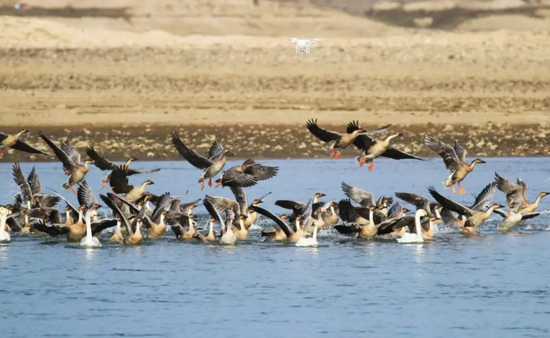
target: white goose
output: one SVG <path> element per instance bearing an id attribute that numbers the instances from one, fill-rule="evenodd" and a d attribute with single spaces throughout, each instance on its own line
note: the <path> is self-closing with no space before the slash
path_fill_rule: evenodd
<path id="1" fill-rule="evenodd" d="M 233 245 L 235 244 L 237 240 L 237 236 L 235 234 L 232 229 L 232 223 L 235 218 L 235 214 L 233 213 L 231 209 L 226 209 L 226 214 L 227 216 L 225 225 L 224 223 L 221 229 L 223 233 L 219 241 L 220 244 L 225 245 Z"/>
<path id="2" fill-rule="evenodd" d="M 92 212 L 88 211 L 90 212 L 87 212 L 85 217 L 86 229 L 86 235 L 85 237 L 81 239 L 80 244 L 82 246 L 89 247 L 87 248 L 96 247 L 100 247 L 102 246 L 97 237 L 93 236 L 92 232 L 91 223 Z"/>
<path id="3" fill-rule="evenodd" d="M 9 214 L 9 210 L 7 208 L 0 206 L 0 242 L 8 242 L 12 239 L 11 238 L 8 232 L 5 231 L 7 216 Z"/>
<path id="4" fill-rule="evenodd" d="M 307 237 L 305 237 L 299 238 L 295 245 L 301 247 L 316 246 L 318 245 L 317 238 L 317 234 L 319 226 L 317 223 L 313 222 L 313 226 L 314 228 L 312 237 L 305 238 Z"/>
<path id="5" fill-rule="evenodd" d="M 427 216 L 427 212 L 426 211 L 422 209 L 418 209 L 415 214 L 415 233 L 406 233 L 401 237 L 396 240 L 400 243 L 422 243 L 424 242 L 421 224 L 420 219 L 423 216 Z"/>

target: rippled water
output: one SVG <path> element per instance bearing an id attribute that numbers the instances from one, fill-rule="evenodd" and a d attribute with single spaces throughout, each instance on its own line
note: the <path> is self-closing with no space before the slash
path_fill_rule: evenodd
<path id="1" fill-rule="evenodd" d="M 354 239 L 324 232 L 318 248 L 299 248 L 289 245 L 258 242 L 259 230 L 251 235 L 254 240 L 232 247 L 176 242 L 171 233 L 161 240 L 146 240 L 142 246 L 130 247 L 109 244 L 104 240 L 101 249 L 82 249 L 61 239 L 50 240 L 12 236 L 12 243 L 0 245 L 0 319 L 1 337 L 115 336 L 202 337 L 354 337 L 422 336 L 427 337 L 550 337 L 550 271 L 548 246 L 550 242 L 550 215 L 543 215 L 514 232 L 504 235 L 496 231 L 497 215 L 483 226 L 481 236 L 467 237 L 454 233 L 441 233 L 433 243 L 406 245 L 385 241 L 358 242 Z M 328 195 L 324 200 L 344 198 L 340 188 L 341 181 L 370 190 L 377 196 L 398 191 L 408 191 L 426 194 L 426 186 L 432 185 L 449 196 L 440 183 L 448 175 L 439 159 L 423 162 L 379 160 L 371 173 L 346 159 L 337 161 L 319 160 L 261 161 L 281 167 L 279 176 L 247 190 L 251 199 L 272 190 L 264 206 L 280 214 L 284 211 L 272 205 L 276 199 L 289 198 L 305 201 L 318 191 Z M 529 199 L 533 199 L 539 191 L 550 190 L 549 159 L 489 159 L 467 178 L 463 186 L 468 194 L 452 196 L 467 203 L 493 178 L 495 170 L 507 178 L 521 177 L 530 184 Z M 156 193 L 171 191 L 174 196 L 190 190 L 185 199 L 202 198 L 204 193 L 231 197 L 231 190 L 207 188 L 202 194 L 197 183 L 200 172 L 184 162 L 159 162 L 155 163 L 135 163 L 136 168 L 161 167 L 162 171 L 149 177 L 156 183 L 150 190 Z M 65 179 L 60 164 L 36 164 L 43 184 L 58 189 Z M 17 187 L 11 180 L 11 164 L 1 163 L 0 176 L 8 180 L 0 183 L 0 203 L 9 203 Z M 87 181 L 97 190 L 103 173 L 93 167 Z M 550 209 L 549 198 L 541 204 L 540 210 Z M 21 164 L 25 174 L 30 171 L 32 164 Z M 504 194 L 497 193 L 496 200 L 504 204 Z M 146 178 L 134 176 L 130 182 L 140 182 Z M 69 190 L 64 194 L 76 202 Z"/>

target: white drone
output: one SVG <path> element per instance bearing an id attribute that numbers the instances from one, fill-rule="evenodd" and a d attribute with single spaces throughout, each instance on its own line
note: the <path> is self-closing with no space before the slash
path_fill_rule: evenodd
<path id="1" fill-rule="evenodd" d="M 321 39 L 305 39 L 291 38 L 289 39 L 291 43 L 296 44 L 296 48 L 295 52 L 298 53 L 302 52 L 305 53 L 310 53 L 310 45 L 315 43 L 319 41 L 321 41 Z"/>

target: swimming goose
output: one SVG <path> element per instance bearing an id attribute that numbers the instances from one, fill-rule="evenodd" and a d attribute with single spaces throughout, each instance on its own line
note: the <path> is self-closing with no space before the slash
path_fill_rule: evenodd
<path id="1" fill-rule="evenodd" d="M 129 222 L 125 222 L 126 227 L 127 231 L 127 236 L 123 239 L 123 244 L 128 245 L 137 245 L 141 244 L 143 240 L 143 236 L 141 230 L 145 209 L 142 209 L 136 216 L 130 225 Z M 135 227 L 135 231 L 133 230 Z M 123 217 L 124 220 L 124 216 Z"/>
<path id="2" fill-rule="evenodd" d="M 67 242 L 79 242 L 87 235 L 87 226 L 83 220 L 81 213 L 79 220 L 74 224 L 70 226 L 67 226 L 63 224 L 56 223 L 52 223 L 49 225 L 42 221 L 34 223 L 34 227 L 39 231 L 49 234 L 52 237 L 56 237 L 60 235 L 67 235 Z M 105 219 L 90 223 L 92 236 L 94 236 L 104 230 L 111 227 L 116 226 L 116 219 Z"/>
<path id="3" fill-rule="evenodd" d="M 469 165 L 465 161 L 467 152 L 456 140 L 453 147 L 429 135 L 424 135 L 424 143 L 427 148 L 435 152 L 442 157 L 446 167 L 452 174 L 443 182 L 445 187 L 451 187 L 453 193 L 457 193 L 454 187 L 454 183 L 458 185 L 460 194 L 464 195 L 465 193 L 460 183 L 464 180 L 469 173 L 473 171 L 476 164 L 487 163 L 479 158 L 474 159 Z"/>
<path id="4" fill-rule="evenodd" d="M 80 244 L 82 246 L 84 246 L 88 248 L 96 247 L 100 247 L 102 246 L 98 238 L 93 236 L 92 234 L 91 221 L 91 216 L 90 212 L 87 212 L 85 217 L 86 229 L 86 233 L 85 237 L 81 239 Z"/>
<path id="5" fill-rule="evenodd" d="M 178 223 L 171 224 L 171 228 L 173 231 L 177 239 L 182 241 L 186 241 L 194 239 L 197 232 L 196 233 L 194 218 L 194 214 L 190 214 L 189 216 L 184 215 L 180 216 Z M 188 230 L 184 229 L 188 226 Z"/>
<path id="6" fill-rule="evenodd" d="M 126 176 L 129 176 L 139 174 L 150 174 L 158 172 L 162 169 L 158 168 L 147 171 L 140 171 L 128 168 L 132 162 L 138 159 L 134 157 L 130 157 L 125 164 L 118 165 L 108 160 L 103 156 L 98 153 L 95 149 L 93 143 L 89 143 L 85 149 L 87 156 L 93 160 L 93 164 L 102 171 L 110 171 L 102 180 L 102 185 L 100 189 L 101 191 L 109 181 L 113 170 L 117 167 L 126 171 Z"/>
<path id="7" fill-rule="evenodd" d="M 410 233 L 406 233 L 401 237 L 397 239 L 397 243 L 423 243 L 424 239 L 422 227 L 420 217 L 428 215 L 426 211 L 422 209 L 418 209 L 415 214 L 414 219 L 414 227 Z"/>
<path id="8" fill-rule="evenodd" d="M 467 207 L 457 202 L 451 200 L 438 193 L 432 185 L 427 189 L 433 197 L 441 204 L 441 206 L 457 213 L 460 215 L 464 215 L 467 219 L 462 230 L 463 230 L 469 233 L 475 233 L 479 232 L 479 228 L 490 216 L 495 209 L 502 207 L 499 203 L 492 203 L 496 189 L 496 183 L 494 182 L 485 187 L 476 198 L 475 202 L 471 207 Z"/>
<path id="9" fill-rule="evenodd" d="M 267 227 L 261 230 L 261 236 L 263 239 L 263 241 L 269 241 L 267 242 L 276 241 L 284 241 L 288 239 L 288 238 L 284 230 L 279 227 L 280 228 L 272 227 Z M 286 214 L 282 214 L 279 218 L 280 220 L 286 224 L 287 216 Z"/>
<path id="10" fill-rule="evenodd" d="M 48 145 L 54 152 L 57 158 L 62 162 L 65 175 L 69 177 L 68 181 L 61 186 L 65 189 L 71 189 L 76 196 L 77 192 L 72 185 L 78 184 L 84 179 L 89 170 L 88 164 L 94 163 L 91 159 L 84 161 L 84 164 L 81 164 L 81 154 L 70 144 L 68 140 L 65 140 L 60 148 L 40 131 L 39 130 L 39 135 Z"/>
<path id="11" fill-rule="evenodd" d="M 374 131 L 369 132 L 365 129 L 358 126 L 358 121 L 354 121 L 350 123 L 358 127 L 350 132 L 349 127 L 346 133 L 341 134 L 336 132 L 321 128 L 317 124 L 317 119 L 309 119 L 306 124 L 307 129 L 317 138 L 325 143 L 325 152 L 331 152 L 330 159 L 336 159 L 340 158 L 342 150 L 346 149 L 350 145 L 359 137 L 384 131 L 391 126 L 389 125 Z M 337 148 L 338 152 L 335 154 Z"/>
<path id="12" fill-rule="evenodd" d="M 419 160 L 423 161 L 423 159 L 407 153 L 390 146 L 390 141 L 395 138 L 403 136 L 403 133 L 391 134 L 384 140 L 377 140 L 368 135 L 360 135 L 353 142 L 356 148 L 362 151 L 362 154 L 355 158 L 357 163 L 361 167 L 366 163 L 371 163 L 367 170 L 372 171 L 374 164 L 374 159 L 381 157 L 391 158 L 395 160 L 410 159 Z M 356 122 L 350 122 L 347 127 L 347 132 L 351 133 L 360 129 Z"/>
<path id="13" fill-rule="evenodd" d="M 0 158 L 2 158 L 6 148 L 10 148 L 21 151 L 29 153 L 46 155 L 50 156 L 52 155 L 48 153 L 30 146 L 25 142 L 19 139 L 24 134 L 30 133 L 28 129 L 22 129 L 16 134 L 7 134 L 0 131 Z"/>
<path id="14" fill-rule="evenodd" d="M 378 229 L 373 220 L 374 218 L 374 212 L 377 208 L 375 206 L 371 206 L 369 209 L 369 219 L 366 224 L 364 224 L 360 225 L 360 230 L 358 234 L 358 238 L 363 239 L 369 239 L 377 235 Z"/>
<path id="15" fill-rule="evenodd" d="M 34 166 L 27 179 L 24 175 L 18 162 L 13 164 L 12 169 L 14 180 L 20 188 L 22 201 L 26 202 L 26 207 L 29 209 L 45 207 L 53 207 L 61 200 L 58 196 L 53 196 L 42 193 L 42 186 L 39 177 L 36 172 L 35 168 Z"/>
<path id="16" fill-rule="evenodd" d="M 270 239 L 274 241 L 277 240 L 284 241 L 295 242 L 302 238 L 306 236 L 306 234 L 301 226 L 301 222 L 302 218 L 301 215 L 298 215 L 295 220 L 296 230 L 292 229 L 290 225 L 285 222 L 286 218 L 280 218 L 271 212 L 263 208 L 258 206 L 254 206 L 254 209 L 260 214 L 270 219 L 278 225 L 283 234 L 282 234 L 275 230 L 275 234 L 271 234 L 272 238 Z"/>
<path id="17" fill-rule="evenodd" d="M 510 230 L 518 225 L 521 221 L 532 218 L 536 217 L 543 213 L 549 212 L 550 211 L 542 212 L 535 212 L 527 213 L 515 212 L 513 209 L 509 208 L 507 213 L 500 209 L 495 209 L 493 212 L 504 218 L 497 227 L 498 230 L 505 232 Z"/>
<path id="18" fill-rule="evenodd" d="M 0 242 L 8 242 L 11 240 L 11 236 L 5 230 L 6 224 L 6 220 L 9 213 L 9 211 L 6 207 L 0 206 Z"/>
<path id="19" fill-rule="evenodd" d="M 317 234 L 319 227 L 319 226 L 314 220 L 313 225 L 313 232 L 312 237 L 303 237 L 298 240 L 295 244 L 295 246 L 303 247 L 312 246 L 316 246 L 318 245 L 317 238 Z"/>
<path id="20" fill-rule="evenodd" d="M 174 147 L 180 154 L 185 159 L 192 165 L 197 168 L 203 170 L 203 172 L 198 183 L 202 183 L 201 190 L 204 190 L 206 179 L 208 179 L 208 185 L 212 187 L 212 178 L 222 171 L 226 163 L 228 156 L 234 156 L 233 152 L 224 150 L 221 140 L 216 140 L 210 148 L 208 157 L 201 156 L 186 146 L 181 140 L 176 132 L 171 133 L 171 140 Z"/>
<path id="21" fill-rule="evenodd" d="M 144 216 L 144 223 L 148 229 L 148 238 L 160 238 L 165 233 L 166 229 L 165 218 L 167 214 L 170 203 L 170 193 L 168 192 L 161 196 L 159 200 L 156 205 L 151 217 Z"/>
<path id="22" fill-rule="evenodd" d="M 233 232 L 237 238 L 237 239 L 242 240 L 247 240 L 248 238 L 248 232 L 244 224 L 245 221 L 247 217 L 246 215 L 241 214 L 238 219 L 238 223 L 234 226 Z"/>
<path id="23" fill-rule="evenodd" d="M 544 197 L 550 194 L 550 192 L 541 192 L 537 197 L 534 203 L 530 203 L 526 197 L 526 193 L 528 186 L 524 181 L 518 178 L 517 180 L 517 184 L 500 176 L 495 171 L 495 181 L 499 190 L 506 194 L 507 208 L 513 209 L 513 213 L 525 214 L 532 213 L 538 208 L 540 200 Z"/>
<path id="24" fill-rule="evenodd" d="M 325 229 L 329 228 L 332 225 L 337 224 L 339 220 L 338 209 L 338 205 L 334 202 L 331 201 L 328 209 L 331 213 L 326 215 L 325 223 L 322 228 Z"/>
<path id="25" fill-rule="evenodd" d="M 231 209 L 226 209 L 226 222 L 221 224 L 221 230 L 222 234 L 219 240 L 219 243 L 223 245 L 233 245 L 236 243 L 237 239 L 236 235 L 233 232 L 232 228 L 232 224 L 235 218 L 235 215 Z"/>
<path id="26" fill-rule="evenodd" d="M 441 223 L 448 226 L 457 228 L 462 229 L 467 219 L 465 215 L 460 215 L 460 218 L 457 218 L 452 211 L 442 207 L 440 210 L 441 219 Z"/>
<path id="27" fill-rule="evenodd" d="M 115 231 L 112 236 L 108 240 L 109 242 L 114 243 L 124 243 L 124 239 L 121 227 L 123 223 L 126 229 L 131 226 L 128 220 L 122 211 L 119 207 L 116 202 L 117 199 L 115 195 L 111 193 L 108 193 L 107 196 L 100 194 L 99 196 L 102 201 L 113 211 L 113 215 L 116 219 L 116 226 Z"/>
<path id="28" fill-rule="evenodd" d="M 209 230 L 206 236 L 200 233 L 195 233 L 195 238 L 196 238 L 204 242 L 216 242 L 216 235 L 214 231 L 214 226 L 215 222 L 219 222 L 221 227 L 224 223 L 221 216 L 213 205 L 206 199 L 204 199 L 203 204 L 211 216 L 209 220 Z"/>

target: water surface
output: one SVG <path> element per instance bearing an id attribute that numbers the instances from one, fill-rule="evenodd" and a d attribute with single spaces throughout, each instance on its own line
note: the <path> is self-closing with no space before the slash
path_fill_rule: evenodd
<path id="1" fill-rule="evenodd" d="M 499 216 L 495 215 L 482 227 L 482 236 L 466 237 L 456 233 L 440 233 L 433 243 L 403 245 L 387 241 L 363 241 L 326 232 L 321 235 L 319 248 L 299 248 L 289 245 L 257 242 L 259 231 L 252 232 L 251 241 L 232 247 L 176 242 L 170 232 L 161 240 L 146 240 L 143 246 L 129 247 L 109 244 L 104 240 L 101 249 L 82 249 L 61 239 L 49 240 L 12 236 L 12 243 L 0 245 L 0 300 L 2 337 L 136 336 L 169 337 L 197 336 L 204 337 L 417 337 L 550 337 L 550 272 L 548 246 L 550 242 L 550 215 L 543 215 L 510 234 L 501 234 L 495 230 Z M 267 164 L 281 166 L 279 176 L 246 190 L 251 199 L 272 191 L 264 206 L 279 214 L 285 211 L 273 205 L 276 199 L 294 199 L 306 202 L 316 191 L 326 193 L 325 201 L 342 199 L 341 181 L 370 190 L 377 196 L 403 190 L 427 195 L 426 187 L 432 185 L 445 194 L 470 205 L 473 201 L 472 193 L 476 194 L 493 179 L 495 171 L 511 180 L 521 176 L 530 186 L 529 197 L 532 201 L 539 191 L 550 190 L 550 159 L 487 159 L 487 164 L 478 166 L 463 184 L 467 194 L 462 196 L 443 189 L 441 181 L 448 175 L 439 158 L 425 162 L 377 160 L 373 171 L 357 167 L 352 160 L 319 160 L 261 161 Z M 171 191 L 174 196 L 187 193 L 183 200 L 195 200 L 207 194 L 231 197 L 231 190 L 207 188 L 202 193 L 197 182 L 200 172 L 184 162 L 136 162 L 134 167 L 143 169 L 162 168 L 158 174 L 131 177 L 131 183 L 139 183 L 150 177 L 156 184 L 149 189 L 156 194 Z M 35 163 L 44 186 L 59 190 L 65 178 L 58 163 Z M 7 204 L 18 188 L 11 179 L 11 163 L 1 163 L 0 203 Z M 93 167 L 86 179 L 97 193 L 103 173 Z M 550 209 L 550 200 L 544 200 L 539 210 Z M 34 164 L 24 163 L 22 167 L 27 175 Z M 65 196 L 77 203 L 71 191 L 64 191 Z M 498 192 L 495 200 L 505 203 L 504 195 Z"/>

